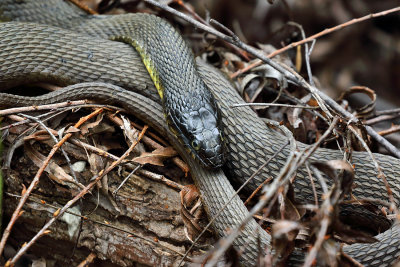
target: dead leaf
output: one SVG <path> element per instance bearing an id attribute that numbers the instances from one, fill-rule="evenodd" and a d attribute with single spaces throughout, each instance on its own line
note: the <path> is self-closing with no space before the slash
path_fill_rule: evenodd
<path id="1" fill-rule="evenodd" d="M 104 113 L 100 113 L 96 118 L 96 121 L 89 123 L 85 124 L 82 126 L 81 127 L 81 131 L 82 135 L 85 135 L 89 133 L 113 133 L 115 132 L 115 128 L 107 123 L 107 121 L 103 120 L 104 116 Z"/>
<path id="2" fill-rule="evenodd" d="M 294 241 L 300 229 L 303 228 L 299 223 L 293 221 L 285 220 L 278 220 L 272 227 L 272 232 L 273 246 L 278 255 L 280 260 L 286 259 L 294 249 Z"/>
<path id="3" fill-rule="evenodd" d="M 81 188 L 85 187 L 81 184 L 76 182 L 73 177 L 66 173 L 62 167 L 61 167 L 52 160 L 51 159 L 48 165 L 45 170 L 46 173 L 48 173 L 49 178 L 60 184 L 69 186 L 73 185 L 77 185 Z M 35 165 L 39 168 L 42 166 L 45 159 L 45 156 L 43 155 L 33 148 L 29 142 L 25 142 L 24 146 L 27 157 L 29 157 Z"/>
<path id="4" fill-rule="evenodd" d="M 130 121 L 123 116 L 121 114 L 121 118 L 123 122 L 123 125 L 121 125 L 121 129 L 122 129 L 124 134 L 129 141 L 130 145 L 131 144 L 137 141 L 137 138 L 139 133 L 136 129 L 132 127 Z"/>
<path id="5" fill-rule="evenodd" d="M 369 116 L 375 109 L 376 102 L 377 98 L 375 91 L 365 86 L 351 86 L 347 91 L 343 92 L 339 98 L 339 100 L 347 99 L 350 95 L 354 94 L 359 93 L 363 94 L 369 97 L 371 101 L 367 104 L 361 107 L 355 107 L 356 112 L 356 116 L 359 118 L 363 118 Z"/>
<path id="6" fill-rule="evenodd" d="M 344 195 L 351 193 L 352 186 L 354 179 L 354 170 L 352 166 L 347 162 L 343 160 L 332 160 L 324 162 L 316 162 L 311 165 L 316 167 L 334 181 L 335 185 L 340 185 L 340 190 L 342 191 L 341 196 L 342 197 L 338 199 L 343 199 Z M 334 204 L 336 203 L 331 203 Z"/>
<path id="7" fill-rule="evenodd" d="M 197 238 L 197 237 L 203 230 L 205 226 L 205 219 L 204 221 L 205 215 L 204 210 L 201 202 L 200 195 L 199 191 L 195 185 L 187 185 L 180 191 L 181 205 L 181 215 L 185 226 L 184 230 L 186 235 L 188 239 L 192 241 Z"/>
<path id="8" fill-rule="evenodd" d="M 141 156 L 135 158 L 131 161 L 144 165 L 145 164 L 150 164 L 160 166 L 164 166 L 163 161 L 166 159 L 173 157 L 177 155 L 177 152 L 172 148 L 174 147 L 164 147 L 155 150 L 151 153 L 145 152 L 142 153 Z"/>
<path id="9" fill-rule="evenodd" d="M 76 133 L 81 131 L 81 130 L 72 126 L 70 126 L 70 128 L 69 126 L 65 132 L 64 132 L 65 134 L 70 133 Z"/>

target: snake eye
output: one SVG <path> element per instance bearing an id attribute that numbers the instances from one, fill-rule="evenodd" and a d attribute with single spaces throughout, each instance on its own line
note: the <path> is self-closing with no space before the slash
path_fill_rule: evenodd
<path id="1" fill-rule="evenodd" d="M 191 146 L 196 150 L 199 150 L 200 149 L 200 145 L 198 141 L 194 140 L 191 142 Z"/>

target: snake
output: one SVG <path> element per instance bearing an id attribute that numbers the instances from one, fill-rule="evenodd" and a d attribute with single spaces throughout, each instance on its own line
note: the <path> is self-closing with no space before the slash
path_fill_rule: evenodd
<path id="1" fill-rule="evenodd" d="M 200 192 L 208 218 L 214 218 L 213 229 L 219 237 L 227 236 L 227 229 L 235 229 L 248 215 L 248 211 L 230 183 L 241 184 L 270 158 L 270 162 L 248 183 L 246 190 L 254 190 L 269 177 L 277 177 L 291 152 L 291 148 L 285 146 L 288 138 L 275 128 L 265 124 L 250 107 L 231 108 L 235 104 L 244 103 L 231 81 L 220 71 L 199 59 L 181 60 L 190 66 L 175 70 L 167 63 L 165 72 L 175 79 L 201 79 L 215 100 L 218 114 L 214 118 L 223 133 L 214 135 L 219 140 L 223 140 L 221 162 L 225 161 L 222 168 L 205 168 L 201 161 L 189 153 L 187 145 L 178 140 L 176 131 L 169 126 L 165 114 L 165 101 L 159 92 L 166 94 L 167 87 L 162 88 L 155 83 L 151 73 L 154 69 L 158 73 L 163 71 L 152 67 L 149 71 L 139 50 L 131 48 L 134 44 L 129 33 L 137 22 L 155 25 L 154 20 L 164 25 L 166 36 L 160 37 L 162 43 L 174 42 L 174 57 L 192 56 L 184 41 L 172 26 L 155 16 L 132 14 L 91 16 L 68 2 L 59 0 L 37 1 L 22 1 L 0 0 L 0 19 L 5 22 L 0 24 L 0 86 L 2 90 L 29 83 L 46 82 L 66 87 L 60 90 L 36 97 L 27 97 L 0 93 L 0 107 L 45 104 L 86 98 L 121 106 L 165 135 L 190 167 L 193 179 Z M 343 251 L 365 266 L 392 266 L 400 255 L 400 226 L 395 222 L 390 229 L 376 236 L 377 242 L 370 244 L 343 245 Z M 353 195 L 358 198 L 388 199 L 387 190 L 368 154 L 355 151 L 351 160 L 355 170 Z M 240 235 L 233 241 L 233 246 L 241 251 L 239 260 L 242 265 L 255 266 L 259 256 L 265 248 L 271 249 L 271 236 L 254 220 L 250 220 L 241 230 Z M 397 206 L 400 199 L 400 186 L 396 180 L 400 175 L 400 160 L 384 154 L 374 154 L 375 159 L 383 170 Z M 305 167 L 300 167 L 292 184 L 298 200 L 308 202 L 313 201 L 314 196 Z M 310 157 L 310 161 L 327 161 L 344 157 L 339 150 L 320 148 Z M 151 26 L 143 34 L 142 40 L 153 40 Z M 171 56 L 162 51 L 153 50 L 161 58 Z M 298 150 L 306 150 L 310 146 L 297 142 Z M 302 255 L 299 260 L 295 257 L 289 264 L 298 265 Z M 211 106 L 215 106 L 212 99 Z"/>

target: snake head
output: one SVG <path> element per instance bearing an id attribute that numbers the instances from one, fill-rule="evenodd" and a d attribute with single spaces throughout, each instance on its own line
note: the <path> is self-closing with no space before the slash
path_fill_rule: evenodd
<path id="1" fill-rule="evenodd" d="M 199 161 L 204 166 L 208 168 L 219 168 L 224 164 L 225 158 L 225 154 L 224 140 L 219 121 L 218 114 L 211 112 L 218 112 L 216 111 L 211 111 L 205 107 L 201 107 L 199 110 L 190 112 L 187 121 L 187 129 L 190 134 L 188 134 L 188 144 L 191 151 L 192 157 Z"/>
<path id="2" fill-rule="evenodd" d="M 173 133 L 177 136 L 179 141 L 184 145 L 193 158 L 197 161 L 204 167 L 210 169 L 221 168 L 225 161 L 225 151 L 224 136 L 222 130 L 220 113 L 215 100 L 212 95 L 200 94 L 193 92 L 190 96 L 184 97 L 185 101 L 182 101 L 178 106 L 176 101 L 173 105 L 165 105 L 165 107 L 176 107 L 166 111 L 168 124 Z"/>

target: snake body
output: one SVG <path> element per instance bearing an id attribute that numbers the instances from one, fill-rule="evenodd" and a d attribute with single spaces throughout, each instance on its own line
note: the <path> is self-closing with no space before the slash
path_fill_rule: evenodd
<path id="1" fill-rule="evenodd" d="M 52 82 L 63 86 L 84 82 L 106 82 L 116 85 L 92 84 L 75 85 L 49 95 L 32 99 L 1 94 L 0 105 L 4 106 L 28 104 L 43 104 L 57 101 L 87 98 L 119 104 L 146 121 L 150 118 L 154 127 L 165 133 L 166 127 L 161 115 L 161 107 L 155 108 L 160 99 L 152 81 L 138 54 L 127 44 L 107 40 L 108 36 L 121 36 L 120 29 L 129 30 L 129 21 L 137 19 L 135 15 L 114 16 L 91 19 L 76 8 L 62 1 L 25 1 L 21 2 L 0 0 L 0 18 L 46 23 L 57 27 L 45 26 L 32 23 L 12 22 L 0 24 L 0 87 L 7 88 L 29 82 Z M 265 125 L 250 108 L 231 109 L 232 105 L 244 102 L 228 80 L 211 66 L 197 60 L 197 67 L 199 74 L 214 96 L 221 110 L 222 124 L 227 146 L 227 161 L 224 168 L 235 182 L 243 182 L 264 163 L 266 159 L 286 143 L 286 138 L 275 130 Z M 214 217 L 219 209 L 225 205 L 234 192 L 225 175 L 221 170 L 209 170 L 205 169 L 185 153 L 185 148 L 170 135 L 171 141 L 185 159 L 190 165 L 192 175 L 200 191 L 209 216 Z M 394 224 L 391 229 L 375 237 L 380 241 L 373 244 L 357 244 L 343 247 L 345 252 L 367 266 L 391 266 L 400 254 L 400 232 L 398 224 Z M 380 199 L 387 199 L 387 192 L 367 154 L 362 152 L 354 152 L 352 159 L 356 172 L 354 195 L 360 198 L 370 197 Z M 241 263 L 248 265 L 255 265 L 260 246 L 270 246 L 270 236 L 253 220 L 245 226 L 240 236 L 235 240 L 234 245 L 242 250 Z M 239 197 L 235 197 L 217 218 L 213 226 L 218 235 L 224 236 L 227 229 L 233 228 L 243 220 L 248 213 Z M 397 204 L 400 199 L 400 188 L 396 178 L 400 176 L 400 161 L 392 157 L 379 154 L 374 155 L 383 169 Z M 291 150 L 285 148 L 249 183 L 249 190 L 254 189 L 268 177 L 277 177 Z M 304 201 L 309 201 L 314 198 L 305 169 L 300 167 L 294 182 L 296 197 Z M 319 148 L 310 160 L 328 160 L 343 158 L 339 151 Z M 142 106 L 132 99 L 137 96 L 128 90 L 135 91 L 145 96 L 141 100 Z M 50 8 L 57 14 L 58 18 L 43 12 L 43 8 Z M 61 29 L 59 27 L 71 27 L 79 33 Z M 307 149 L 306 145 L 299 143 L 299 149 Z"/>

